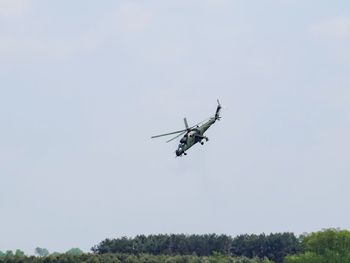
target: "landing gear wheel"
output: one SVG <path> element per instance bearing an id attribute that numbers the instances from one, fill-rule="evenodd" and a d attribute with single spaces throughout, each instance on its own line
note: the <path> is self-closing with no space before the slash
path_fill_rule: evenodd
<path id="1" fill-rule="evenodd" d="M 204 145 L 204 142 L 201 142 L 201 145 Z"/>
<path id="2" fill-rule="evenodd" d="M 208 143 L 209 139 L 210 138 L 205 137 L 207 138 L 205 138 Z"/>
<path id="3" fill-rule="evenodd" d="M 184 152 L 184 155 L 186 155 L 188 154 Z"/>

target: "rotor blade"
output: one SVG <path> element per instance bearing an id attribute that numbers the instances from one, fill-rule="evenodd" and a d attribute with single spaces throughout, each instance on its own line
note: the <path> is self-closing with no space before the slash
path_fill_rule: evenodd
<path id="1" fill-rule="evenodd" d="M 181 133 L 173 138 L 165 142 L 167 142 L 167 143 L 173 140 L 174 140 L 179 137 L 185 134 L 187 130 L 185 130 L 185 131 Z"/>
<path id="2" fill-rule="evenodd" d="M 185 126 L 188 131 L 189 128 L 186 117 L 184 119 Z"/>
<path id="3" fill-rule="evenodd" d="M 181 133 L 187 131 L 186 128 L 185 130 L 181 130 L 169 133 L 157 135 L 151 137 L 151 138 L 155 138 L 165 136 L 174 134 L 179 133 Z"/>
<path id="4" fill-rule="evenodd" d="M 203 120 L 200 122 L 190 127 L 186 126 L 188 127 L 187 130 L 183 130 L 183 132 L 182 133 L 167 141 L 167 143 L 173 140 L 174 140 L 179 137 L 183 135 L 187 132 L 188 132 L 193 128 L 198 125 L 212 118 L 213 117 L 208 117 L 210 118 L 205 118 L 207 119 Z M 185 124 L 187 122 L 186 118 L 183 120 L 186 120 Z"/>
<path id="5" fill-rule="evenodd" d="M 164 136 L 166 136 L 178 133 L 184 133 L 189 130 L 206 121 L 212 118 L 213 117 L 208 117 L 210 118 L 207 118 L 190 127 L 187 129 L 177 131 L 169 133 L 157 135 L 150 137 L 152 138 L 156 138 Z M 174 137 L 176 138 L 180 136 L 181 135 Z M 169 140 L 168 142 L 172 140 L 174 139 Z"/>
<path id="6" fill-rule="evenodd" d="M 207 118 L 196 124 L 190 127 L 186 126 L 189 127 L 186 129 L 188 130 L 184 130 L 183 133 L 182 133 L 167 141 L 167 143 L 181 136 L 182 134 L 183 136 L 186 132 L 187 131 L 188 132 L 193 128 L 198 125 L 212 118 L 213 117 L 208 117 L 210 118 Z M 185 123 L 187 122 L 186 118 L 183 120 L 186 120 Z"/>

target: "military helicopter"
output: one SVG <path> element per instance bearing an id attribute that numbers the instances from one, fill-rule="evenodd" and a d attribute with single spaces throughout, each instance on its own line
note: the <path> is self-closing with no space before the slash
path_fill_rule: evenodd
<path id="1" fill-rule="evenodd" d="M 176 139 L 181 136 L 184 136 L 180 139 L 180 143 L 177 150 L 175 152 L 177 157 L 184 155 L 187 155 L 186 151 L 194 145 L 199 142 L 203 145 L 205 140 L 206 141 L 210 140 L 204 134 L 208 128 L 216 122 L 216 120 L 220 120 L 221 117 L 219 116 L 221 108 L 221 103 L 217 100 L 218 105 L 214 116 L 209 117 L 209 118 L 194 125 L 189 127 L 186 117 L 184 118 L 184 122 L 186 129 L 181 130 L 164 134 L 156 135 L 150 138 L 156 138 L 160 137 L 167 136 L 180 133 L 173 138 L 167 141 L 167 143 Z"/>

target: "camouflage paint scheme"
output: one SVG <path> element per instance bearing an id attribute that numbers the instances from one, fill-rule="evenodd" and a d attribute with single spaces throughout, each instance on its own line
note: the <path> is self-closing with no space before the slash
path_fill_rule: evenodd
<path id="1" fill-rule="evenodd" d="M 201 125 L 197 124 L 189 128 L 186 118 L 184 118 L 184 121 L 186 129 L 174 132 L 159 135 L 153 136 L 150 138 L 155 138 L 179 133 L 181 133 L 166 142 L 169 142 L 183 135 L 184 135 L 180 140 L 180 144 L 175 152 L 176 156 L 180 156 L 188 154 L 185 152 L 194 145 L 199 142 L 202 144 L 205 143 L 202 141 L 207 141 L 209 140 L 204 134 L 210 127 L 212 125 L 217 121 L 215 120 L 220 120 L 220 116 L 219 115 L 221 108 L 219 101 L 218 102 L 217 100 L 218 104 L 215 115 Z"/>
<path id="2" fill-rule="evenodd" d="M 186 156 L 186 151 L 194 145 L 199 142 L 204 143 L 201 141 L 205 140 L 208 141 L 208 139 L 204 134 L 210 127 L 210 126 L 216 122 L 217 118 L 214 117 L 202 125 L 198 127 L 191 129 L 191 131 L 185 134 L 183 138 L 180 141 L 180 143 L 177 150 L 175 151 L 176 155 L 176 156 L 180 156 L 184 153 Z"/>

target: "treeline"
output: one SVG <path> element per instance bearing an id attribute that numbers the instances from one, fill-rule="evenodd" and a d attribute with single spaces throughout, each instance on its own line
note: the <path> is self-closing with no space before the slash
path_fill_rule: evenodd
<path id="1" fill-rule="evenodd" d="M 226 235 L 153 235 L 145 236 L 141 235 L 134 238 L 128 238 L 106 239 L 92 249 L 93 253 L 87 254 L 75 247 L 62 254 L 56 252 L 51 254 L 45 248 L 35 248 L 36 256 L 26 256 L 21 250 L 0 252 L 0 263 L 101 263 L 198 263 L 304 263 L 350 263 L 350 231 L 335 229 L 326 229 L 314 233 L 302 235 L 298 237 L 291 233 L 284 233 L 265 235 L 241 235 L 233 238 Z"/>
<path id="2" fill-rule="evenodd" d="M 227 256 L 252 258 L 256 257 L 261 258 L 267 258 L 277 263 L 282 263 L 283 259 L 286 255 L 295 254 L 300 252 L 300 243 L 297 237 L 292 233 L 279 233 L 266 235 L 265 234 L 255 235 L 240 235 L 236 237 L 225 235 L 208 234 L 204 235 L 186 235 L 182 234 L 162 235 L 139 235 L 133 238 L 129 238 L 125 237 L 113 239 L 106 239 L 91 249 L 95 254 L 115 253 L 119 253 L 139 255 L 140 254 L 165 255 L 186 255 L 209 256 L 216 252 Z"/>
<path id="3" fill-rule="evenodd" d="M 102 255 L 94 254 L 72 255 L 67 254 L 51 255 L 43 257 L 25 256 L 15 256 L 15 255 L 0 257 L 0 263 L 274 263 L 269 260 L 256 258 L 251 259 L 244 257 L 229 257 L 216 253 L 211 256 L 206 256 L 202 257 L 193 255 L 178 255 L 174 256 L 166 255 L 154 255 L 144 254 L 140 255 L 120 254 L 100 254 Z"/>

